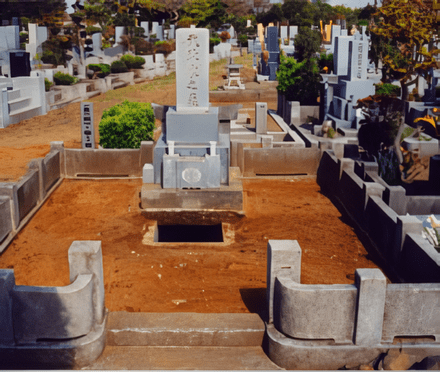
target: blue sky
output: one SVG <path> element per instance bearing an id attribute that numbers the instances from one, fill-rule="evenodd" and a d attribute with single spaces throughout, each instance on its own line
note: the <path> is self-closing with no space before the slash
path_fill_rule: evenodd
<path id="1" fill-rule="evenodd" d="M 343 5 L 347 7 L 356 8 L 362 8 L 368 5 L 368 4 L 373 5 L 374 5 L 374 0 L 327 0 L 327 3 L 332 6 L 339 5 Z M 381 0 L 378 0 L 378 6 L 382 5 L 381 4 Z"/>

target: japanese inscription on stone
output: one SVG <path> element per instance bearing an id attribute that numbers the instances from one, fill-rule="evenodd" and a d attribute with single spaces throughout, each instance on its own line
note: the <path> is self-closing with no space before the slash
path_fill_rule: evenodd
<path id="1" fill-rule="evenodd" d="M 93 103 L 87 102 L 81 102 L 81 125 L 82 147 L 84 149 L 95 149 L 94 127 L 93 126 Z"/>
<path id="2" fill-rule="evenodd" d="M 362 58 L 363 58 L 362 54 L 363 48 L 362 44 L 359 44 L 358 49 L 358 65 L 357 70 L 358 68 L 357 74 L 357 78 L 361 79 L 362 77 Z"/>
<path id="3" fill-rule="evenodd" d="M 187 28 L 177 30 L 176 35 L 176 67 L 177 99 L 177 111 L 182 110 L 207 110 L 209 106 L 209 31 L 206 29 Z"/>

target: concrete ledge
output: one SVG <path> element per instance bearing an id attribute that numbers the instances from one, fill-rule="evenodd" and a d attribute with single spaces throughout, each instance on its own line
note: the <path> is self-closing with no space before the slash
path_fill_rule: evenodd
<path id="1" fill-rule="evenodd" d="M 422 342 L 417 343 L 409 341 L 408 344 L 398 342 L 391 344 L 381 344 L 370 347 L 352 345 L 332 345 L 326 340 L 304 340 L 289 338 L 284 335 L 275 329 L 274 325 L 270 324 L 266 324 L 268 343 L 268 354 L 271 360 L 278 366 L 288 370 L 328 370 L 349 369 L 357 369 L 361 365 L 367 365 L 376 360 L 382 353 L 387 369 L 407 369 L 415 363 L 420 362 L 425 358 L 429 356 L 435 356 L 440 354 L 440 345 L 437 343 Z M 394 363 L 398 364 L 392 368 L 388 368 Z M 396 360 L 400 355 L 402 360 Z"/>
<path id="2" fill-rule="evenodd" d="M 14 270 L 0 269 L 0 367 L 17 368 L 71 368 L 88 364 L 99 356 L 104 348 L 106 315 L 104 305 L 104 293 L 101 242 L 97 241 L 73 242 L 69 250 L 69 263 L 71 284 L 64 287 L 49 287 L 15 286 Z"/>
<path id="3" fill-rule="evenodd" d="M 80 176 L 91 177 L 103 176 L 134 177 L 142 177 L 141 151 L 138 149 L 111 149 L 95 150 L 71 149 L 65 148 L 64 152 L 65 160 L 65 171 L 66 177 L 76 177 Z"/>
<path id="4" fill-rule="evenodd" d="M 258 175 L 266 175 L 287 174 L 291 175 L 298 174 L 315 174 L 319 164 L 321 153 L 318 149 L 306 148 L 258 148 L 242 147 L 242 165 L 239 167 L 244 177 L 252 177 Z M 240 158 L 241 154 L 240 147 L 238 147 L 238 157 Z"/>
<path id="5" fill-rule="evenodd" d="M 40 193 L 39 171 L 35 170 L 29 169 L 27 173 L 17 184 L 17 192 L 18 214 L 20 222 L 41 200 Z"/>
<path id="6" fill-rule="evenodd" d="M 270 361 L 261 347 L 254 346 L 250 347 L 173 347 L 153 346 L 149 347 L 135 346 L 131 347 L 111 346 L 107 346 L 102 356 L 95 362 L 89 366 L 83 369 L 108 371 L 113 370 L 224 370 L 280 370 L 280 368 Z"/>
<path id="7" fill-rule="evenodd" d="M 0 196 L 0 244 L 12 230 L 12 220 L 10 204 L 10 198 L 5 196 Z"/>
<path id="8" fill-rule="evenodd" d="M 353 338 L 357 289 L 354 285 L 302 285 L 287 278 L 278 278 L 275 282 L 274 305 L 274 326 L 287 336 L 303 339 L 333 339 L 337 343 L 350 343 Z"/>
<path id="9" fill-rule="evenodd" d="M 438 355 L 440 351 L 440 314 L 437 304 L 439 296 L 440 284 L 386 284 L 386 278 L 379 269 L 357 269 L 355 273 L 355 285 L 302 285 L 294 281 L 297 275 L 292 270 L 293 280 L 283 275 L 275 278 L 275 283 L 267 284 L 274 287 L 273 306 L 273 324 L 269 323 L 266 329 L 269 342 L 268 353 L 273 362 L 286 369 L 338 369 L 345 367 L 349 369 L 364 364 L 368 364 L 383 354 L 387 354 L 388 364 L 393 364 L 403 353 L 398 369 L 406 369 L 428 356 Z M 296 260 L 301 260 L 296 247 L 292 244 L 289 249 L 273 250 L 267 259 L 277 262 L 290 251 Z M 295 266 L 301 264 L 296 261 Z"/>
<path id="10" fill-rule="evenodd" d="M 96 325 L 93 331 L 82 337 L 72 340 L 55 342 L 48 340 L 29 345 L 13 346 L 0 344 L 0 367 L 4 369 L 79 369 L 89 365 L 97 359 L 101 355 L 105 348 L 106 334 L 105 330 L 106 324 L 106 320 L 100 325 Z"/>
<path id="11" fill-rule="evenodd" d="M 232 180 L 229 186 L 221 186 L 217 189 L 202 189 L 198 190 L 176 189 L 162 189 L 159 184 L 143 184 L 141 192 L 141 205 L 143 209 L 171 208 L 196 210 L 197 209 L 234 210 L 239 211 L 243 210 L 243 190 L 241 182 L 236 180 Z"/>
<path id="12" fill-rule="evenodd" d="M 107 329 L 107 345 L 112 346 L 217 346 L 221 347 L 234 346 L 262 346 L 265 327 L 263 322 L 257 314 L 209 314 L 187 313 L 138 313 L 114 312 L 109 314 Z"/>

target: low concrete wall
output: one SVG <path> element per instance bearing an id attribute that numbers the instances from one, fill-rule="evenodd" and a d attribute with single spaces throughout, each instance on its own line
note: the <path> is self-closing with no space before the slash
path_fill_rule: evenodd
<path id="1" fill-rule="evenodd" d="M 5 196 L 0 196 L 0 244 L 12 230 L 12 219 L 10 207 L 10 198 Z"/>
<path id="2" fill-rule="evenodd" d="M 370 240 L 376 248 L 378 254 L 389 264 L 392 271 L 405 281 L 424 282 L 440 282 L 440 254 L 426 241 L 422 237 L 422 222 L 414 216 L 406 214 L 428 215 L 440 213 L 440 196 L 406 196 L 404 188 L 399 186 L 389 186 L 372 170 L 378 168 L 371 164 L 361 164 L 349 159 L 336 159 L 332 151 L 324 151 L 317 173 L 317 181 L 324 193 L 339 202 L 360 228 L 367 233 Z M 431 269 L 411 269 L 420 262 Z M 410 233 L 418 235 L 417 244 L 410 238 L 407 242 L 407 237 Z"/>
<path id="3" fill-rule="evenodd" d="M 62 177 L 61 170 L 61 161 L 63 154 L 56 146 L 55 143 L 51 143 L 51 151 L 45 158 L 33 159 L 29 164 L 27 173 L 22 179 L 14 183 L 0 183 L 0 220 L 2 223 L 0 229 L 0 252 L 2 252 L 17 233 L 27 222 L 43 203 L 45 199 L 56 187 Z"/>
<path id="4" fill-rule="evenodd" d="M 440 293 L 440 284 L 388 284 L 384 275 L 377 269 L 356 269 L 355 285 L 303 285 L 298 282 L 298 274 L 296 270 L 291 277 L 280 269 L 286 263 L 286 256 L 289 250 L 296 261 L 301 260 L 297 242 L 274 241 L 270 240 L 268 244 L 268 276 L 274 276 L 275 280 L 268 282 L 267 298 L 270 299 L 269 293 L 273 291 L 273 302 L 267 305 L 273 308 L 273 325 L 268 322 L 267 331 L 269 344 L 268 355 L 279 366 L 288 369 L 338 369 L 348 366 L 353 367 L 369 363 L 377 357 L 394 349 L 395 358 L 402 352 L 406 358 L 407 368 L 429 356 L 440 354 L 440 312 L 437 304 Z M 395 343 L 394 338 L 403 336 L 411 336 L 421 338 L 417 343 Z M 289 266 L 300 267 L 300 262 L 289 262 Z"/>
<path id="5" fill-rule="evenodd" d="M 15 285 L 14 270 L 4 269 L 0 271 L 0 360 L 7 361 L 6 366 L 13 368 L 41 367 L 46 368 L 76 368 L 89 364 L 101 354 L 105 345 L 105 323 L 104 292 L 101 241 L 74 241 L 69 249 L 70 285 L 63 287 L 36 287 Z M 29 343 L 34 351 L 40 350 L 41 357 L 35 356 L 29 358 Z M 77 348 L 87 348 L 88 352 L 77 353 Z"/>
<path id="6" fill-rule="evenodd" d="M 275 175 L 312 174 L 316 174 L 321 154 L 320 150 L 309 148 L 297 148 L 293 147 L 273 148 L 262 148 L 240 147 L 240 144 L 237 150 L 240 169 L 244 177 L 252 177 L 258 175 Z"/>
<path id="7" fill-rule="evenodd" d="M 142 169 L 145 163 L 153 163 L 153 153 L 154 141 L 143 141 L 140 149 L 98 149 L 94 150 L 86 149 L 64 149 L 64 163 L 62 166 L 62 172 L 67 177 L 99 177 L 103 176 L 124 177 L 142 177 Z"/>

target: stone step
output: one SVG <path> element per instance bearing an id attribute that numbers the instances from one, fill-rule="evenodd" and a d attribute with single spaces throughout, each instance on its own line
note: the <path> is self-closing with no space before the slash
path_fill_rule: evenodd
<path id="1" fill-rule="evenodd" d="M 146 313 L 110 312 L 107 327 L 107 345 L 112 346 L 180 346 L 184 347 L 191 346 L 204 347 L 219 346 L 223 347 L 238 346 L 262 346 L 265 329 L 264 323 L 257 314 L 240 313 L 226 314 L 180 313 Z"/>
<path id="2" fill-rule="evenodd" d="M 11 112 L 17 111 L 28 107 L 31 100 L 31 97 L 19 97 L 8 101 L 9 107 Z"/>
<path id="3" fill-rule="evenodd" d="M 8 90 L 8 101 L 14 100 L 20 98 L 21 94 L 21 93 L 20 89 L 16 89 L 12 90 Z"/>
<path id="4" fill-rule="evenodd" d="M 153 346 L 149 347 L 145 346 L 106 346 L 104 352 L 95 362 L 88 366 L 81 369 L 86 370 L 279 370 L 283 369 L 273 363 L 263 351 L 261 347 L 256 346 L 240 347 L 163 347 Z"/>

